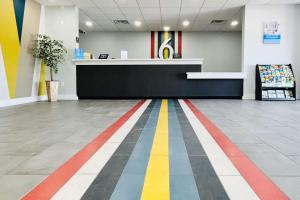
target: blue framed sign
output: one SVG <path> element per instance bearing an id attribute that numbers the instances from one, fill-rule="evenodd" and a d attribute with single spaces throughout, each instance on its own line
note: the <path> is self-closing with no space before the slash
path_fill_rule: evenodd
<path id="1" fill-rule="evenodd" d="M 263 38 L 263 43 L 266 44 L 280 44 L 281 39 L 281 35 L 279 26 L 280 26 L 278 22 L 267 22 L 269 23 L 264 23 Z"/>

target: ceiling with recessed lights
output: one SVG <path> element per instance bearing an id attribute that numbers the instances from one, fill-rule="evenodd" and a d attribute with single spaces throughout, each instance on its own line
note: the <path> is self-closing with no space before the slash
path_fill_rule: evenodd
<path id="1" fill-rule="evenodd" d="M 257 4 L 262 5 L 267 4 L 295 4 L 300 3 L 300 0 L 35 0 L 42 4 L 47 5 L 77 5 L 79 8 L 80 28 L 85 31 L 150 31 L 163 30 L 164 26 L 168 26 L 172 30 L 201 31 L 240 31 L 242 26 L 242 7 L 247 4 Z M 128 20 L 130 24 L 115 24 L 113 20 Z M 211 24 L 211 20 L 226 20 L 225 23 L 219 24 Z M 238 25 L 232 26 L 232 21 L 239 21 Z M 188 21 L 189 25 L 183 27 L 183 21 Z M 140 21 L 141 25 L 136 27 L 135 21 Z M 85 22 L 92 22 L 93 26 L 87 26 Z"/>

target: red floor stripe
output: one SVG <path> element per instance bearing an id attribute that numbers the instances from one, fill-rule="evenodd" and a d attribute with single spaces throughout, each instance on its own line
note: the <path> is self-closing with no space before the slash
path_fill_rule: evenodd
<path id="1" fill-rule="evenodd" d="M 133 114 L 144 104 L 145 100 L 142 100 L 139 102 L 113 124 L 100 134 L 93 140 L 61 166 L 53 173 L 50 175 L 42 182 L 38 185 L 30 192 L 21 199 L 25 200 L 43 200 L 50 199 L 80 168 L 85 164 L 110 137 L 114 135 L 114 134 Z"/>
<path id="2" fill-rule="evenodd" d="M 285 200 L 290 199 L 260 170 L 241 150 L 240 152 L 239 148 L 235 144 L 231 142 L 229 138 L 227 137 L 207 118 L 188 100 L 184 100 L 185 102 L 195 115 L 198 119 L 205 127 L 221 148 L 250 186 L 260 199 L 265 200 Z"/>

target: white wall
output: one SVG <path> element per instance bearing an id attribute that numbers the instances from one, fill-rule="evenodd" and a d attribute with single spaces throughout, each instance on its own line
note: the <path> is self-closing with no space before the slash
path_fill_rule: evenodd
<path id="1" fill-rule="evenodd" d="M 297 51 L 294 47 L 296 30 L 295 28 L 296 18 L 295 16 L 296 12 L 296 6 L 288 5 L 276 5 L 260 6 L 250 5 L 245 7 L 245 11 L 243 33 L 243 69 L 247 74 L 248 78 L 245 80 L 244 89 L 244 98 L 251 99 L 255 97 L 255 68 L 256 64 L 293 64 L 295 68 L 300 67 L 295 65 L 295 55 Z M 262 37 L 263 39 L 263 22 L 269 22 L 275 21 L 279 22 L 281 28 L 282 38 L 280 44 L 263 44 Z M 296 74 L 298 81 L 299 79 L 298 73 Z"/>
<path id="2" fill-rule="evenodd" d="M 294 38 L 295 38 L 293 51 L 294 63 L 294 72 L 296 76 L 296 82 L 298 87 L 297 92 L 297 98 L 299 98 L 300 96 L 300 91 L 299 87 L 300 81 L 300 50 L 299 52 L 300 44 L 300 5 L 296 5 L 298 6 L 295 6 L 295 10 L 294 25 L 295 29 Z"/>
<path id="3" fill-rule="evenodd" d="M 85 34 L 80 34 L 80 48 L 84 48 L 84 51 L 90 52 L 94 54 L 98 57 L 100 53 L 108 53 L 110 58 L 120 58 L 120 53 L 122 49 L 128 50 L 128 58 L 150 58 L 151 41 L 151 37 L 149 32 L 89 32 Z"/>
<path id="4" fill-rule="evenodd" d="M 7 80 L 5 68 L 4 61 L 3 57 L 1 43 L 0 46 L 0 92 L 1 90 L 0 95 L 0 101 L 3 100 L 8 100 L 10 98 L 9 95 L 9 90 Z"/>
<path id="5" fill-rule="evenodd" d="M 183 58 L 204 58 L 203 71 L 210 72 L 241 72 L 241 54 L 242 32 L 183 32 L 183 40 L 182 38 L 183 51 L 182 49 Z"/>
<path id="6" fill-rule="evenodd" d="M 183 32 L 183 37 L 182 42 L 183 48 L 183 58 L 204 58 L 204 71 L 227 71 L 231 72 L 234 71 L 241 71 L 241 32 Z M 111 57 L 120 58 L 120 53 L 121 49 L 127 49 L 129 53 L 129 58 L 150 58 L 150 45 L 151 39 L 150 32 L 90 32 L 85 34 L 80 34 L 80 47 L 87 51 L 91 52 L 97 56 L 101 53 L 109 53 Z"/>
<path id="7" fill-rule="evenodd" d="M 63 98 L 71 99 L 76 97 L 76 69 L 72 61 L 74 57 L 74 50 L 76 46 L 76 38 L 79 34 L 79 22 L 78 9 L 77 7 L 69 6 L 62 7 L 47 6 L 45 9 L 45 34 L 48 35 L 54 39 L 62 40 L 68 51 L 68 53 L 66 57 L 66 61 L 61 65 L 59 69 L 59 73 L 54 78 L 60 80 L 61 84 L 59 90 L 59 94 L 64 96 Z"/>

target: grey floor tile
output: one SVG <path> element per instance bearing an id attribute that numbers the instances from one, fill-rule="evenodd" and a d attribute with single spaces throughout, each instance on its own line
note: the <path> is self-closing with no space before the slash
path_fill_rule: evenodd
<path id="1" fill-rule="evenodd" d="M 44 175 L 2 175 L 4 176 L 0 176 L 0 182 L 2 183 L 0 189 L 0 199 L 3 200 L 12 200 L 19 199 L 23 196 L 30 190 L 44 179 L 47 177 Z"/>
<path id="2" fill-rule="evenodd" d="M 280 135 L 274 134 L 264 134 L 259 136 L 258 136 L 263 142 L 271 146 L 278 151 L 287 156 L 298 155 L 300 155 L 300 149 L 297 142 L 286 138 Z"/>
<path id="3" fill-rule="evenodd" d="M 30 158 L 30 156 L 0 156 L 0 175 L 4 175 L 15 168 L 26 160 Z"/>
<path id="4" fill-rule="evenodd" d="M 28 160 L 22 163 L 11 171 L 10 170 L 9 174 L 28 175 L 33 175 L 50 174 L 55 171 L 58 167 L 64 163 L 82 148 L 84 144 L 61 143 L 60 143 L 57 143 Z"/>
<path id="5" fill-rule="evenodd" d="M 247 156 L 261 169 L 269 176 L 300 176 L 300 167 L 288 158 L 279 153 L 265 153 L 267 152 L 260 154 L 251 154 Z"/>
<path id="6" fill-rule="evenodd" d="M 294 161 L 294 162 L 300 166 L 300 156 L 289 156 L 290 159 Z"/>
<path id="7" fill-rule="evenodd" d="M 275 149 L 270 146 L 263 143 L 256 144 L 248 143 L 236 143 L 240 150 L 248 155 L 258 154 L 271 153 L 276 154 L 279 152 L 275 150 Z"/>
<path id="8" fill-rule="evenodd" d="M 273 180 L 279 187 L 283 189 L 291 200 L 299 200 L 300 198 L 300 177 L 274 177 Z"/>

